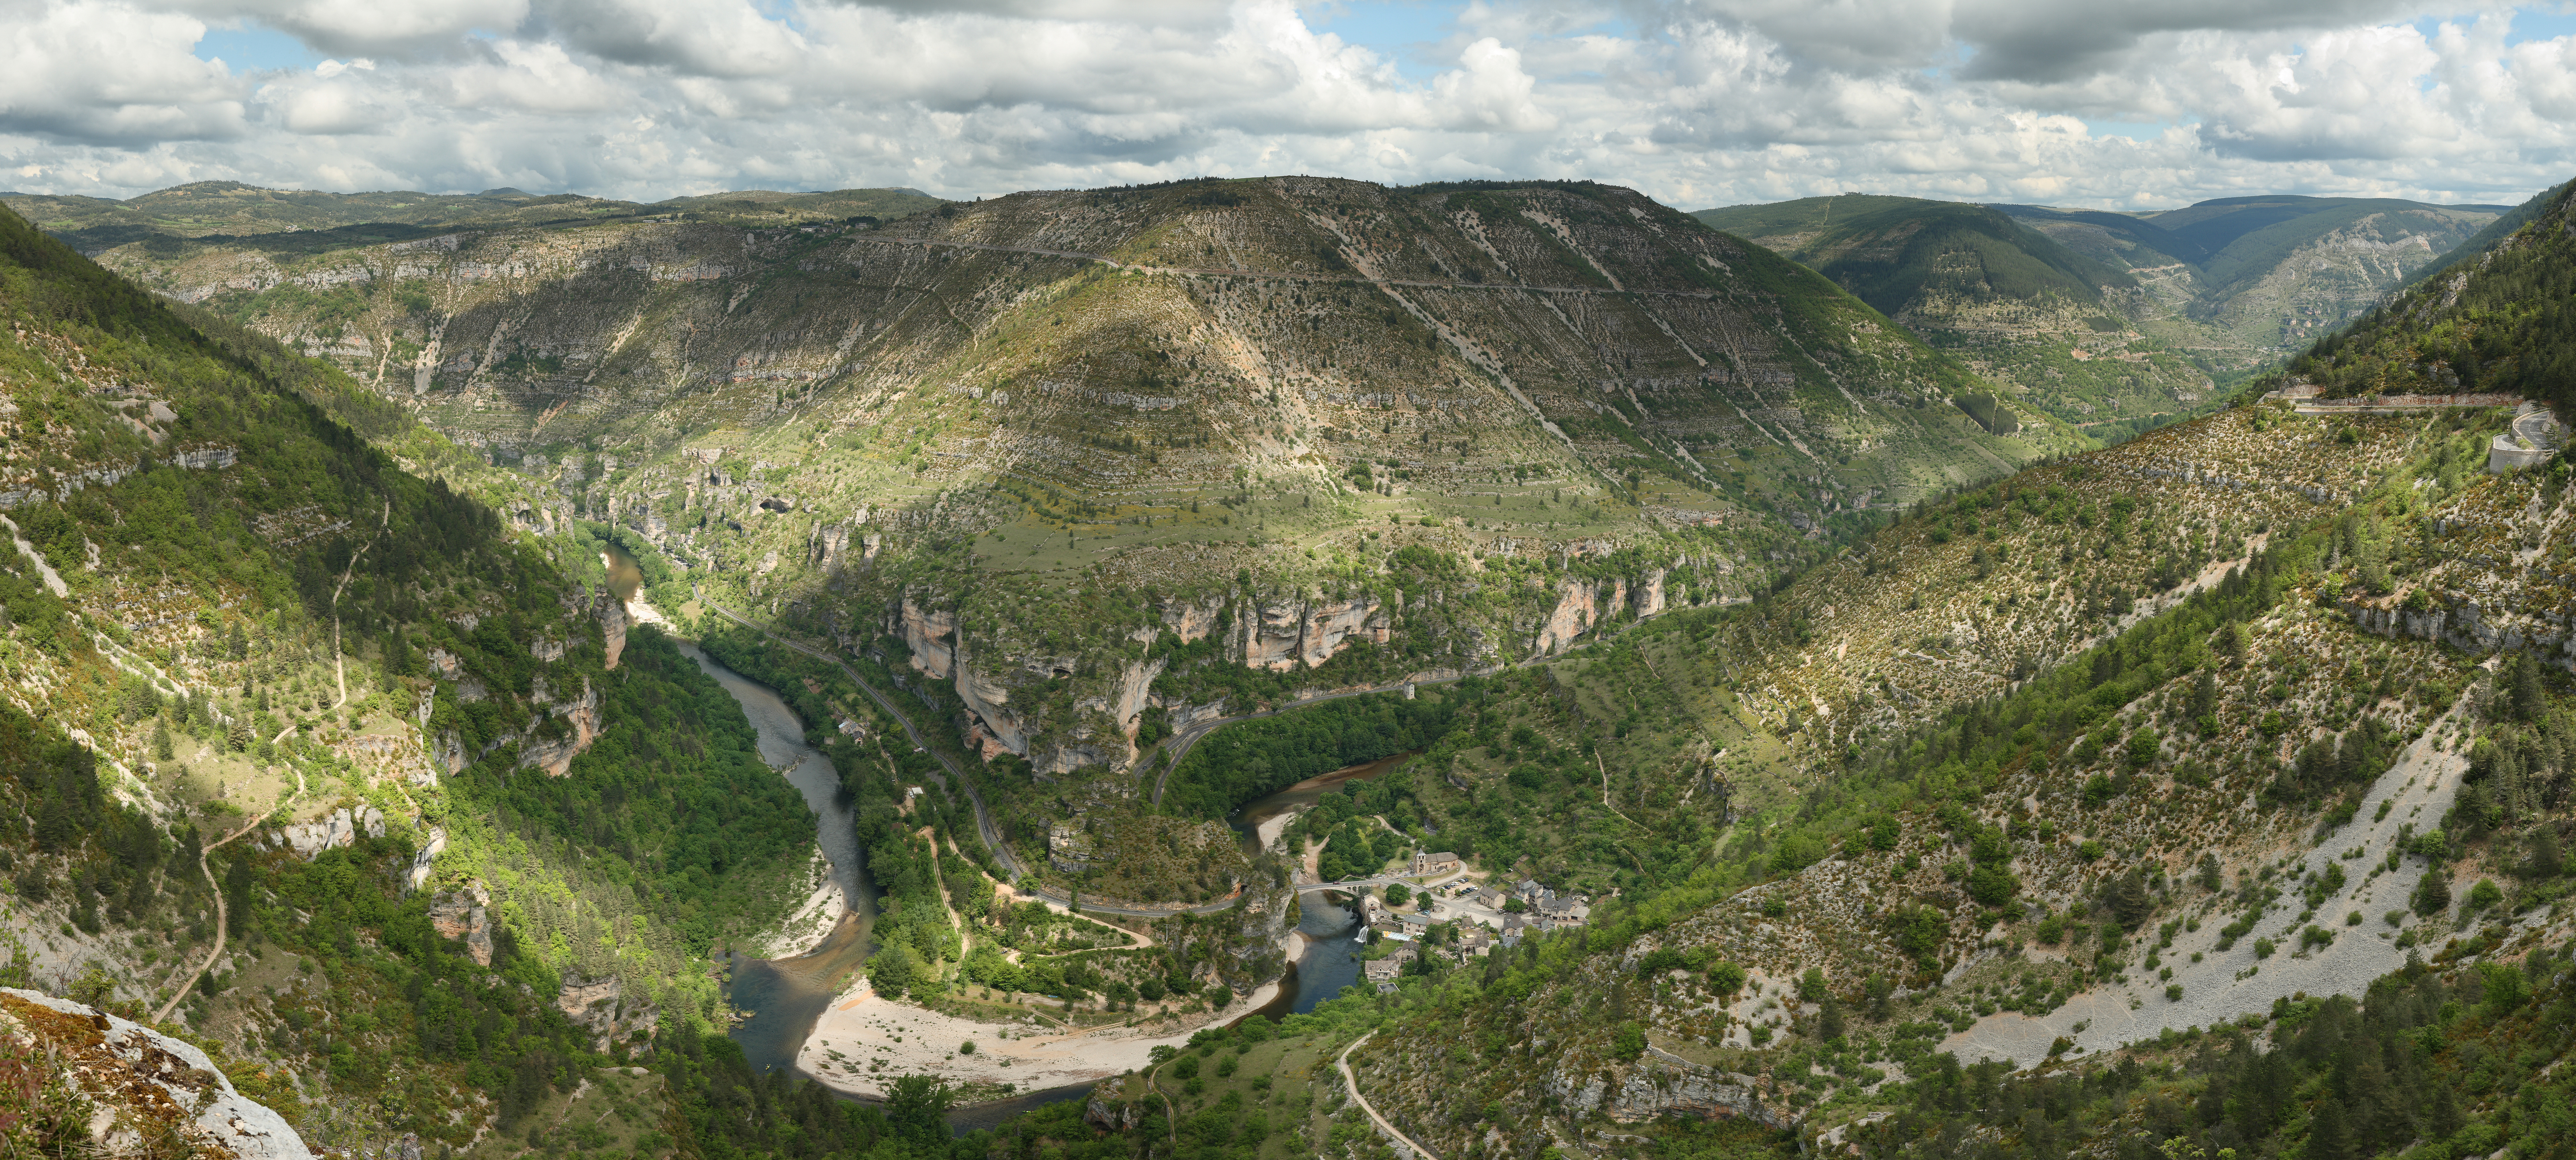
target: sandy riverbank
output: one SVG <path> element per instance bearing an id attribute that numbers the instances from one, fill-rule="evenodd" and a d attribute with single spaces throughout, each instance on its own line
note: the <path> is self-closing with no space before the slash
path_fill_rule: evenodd
<path id="1" fill-rule="evenodd" d="M 1197 1029 L 1227 1024 L 1268 1004 L 1280 995 L 1279 982 L 1268 983 L 1176 1033 L 1155 1036 L 1124 1027 L 1070 1032 L 1030 1015 L 1008 1022 L 957 1018 L 880 997 L 861 978 L 826 1011 L 798 1053 L 797 1069 L 836 1090 L 867 1098 L 882 1098 L 881 1078 L 909 1074 L 935 1074 L 956 1083 L 1008 1083 L 1025 1092 L 1092 1082 L 1150 1066 L 1150 1052 L 1158 1045 L 1183 1046 Z M 1311 940 L 1293 929 L 1281 939 L 1281 949 L 1293 963 Z M 976 1045 L 972 1055 L 957 1052 L 969 1040 Z M 870 1060 L 883 1060 L 881 1068 L 869 1069 Z"/>
<path id="2" fill-rule="evenodd" d="M 1199 1027 L 1227 1022 L 1262 1006 L 1278 994 L 1277 983 L 1265 985 L 1185 1032 L 1154 1037 L 1123 1027 L 1071 1033 L 1028 1016 L 1019 1024 L 962 1019 L 887 1000 L 865 987 L 843 997 L 825 1012 L 796 1058 L 798 1070 L 839 1091 L 869 1098 L 883 1098 L 880 1077 L 930 1073 L 958 1083 L 1008 1083 L 1028 1092 L 1095 1081 L 1150 1066 L 1151 1049 L 1161 1045 L 1182 1046 Z M 958 1055 L 958 1048 L 971 1040 L 975 1054 Z M 878 1070 L 867 1067 L 871 1060 L 884 1061 Z"/>
<path id="3" fill-rule="evenodd" d="M 751 949 L 755 957 L 775 960 L 793 958 L 811 953 L 828 939 L 849 909 L 844 890 L 832 879 L 830 863 L 817 848 L 808 869 L 809 892 L 788 918 Z"/>

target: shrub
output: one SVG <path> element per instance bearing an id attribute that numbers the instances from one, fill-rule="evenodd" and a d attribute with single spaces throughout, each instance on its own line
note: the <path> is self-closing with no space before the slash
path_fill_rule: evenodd
<path id="1" fill-rule="evenodd" d="M 2470 890 L 2466 899 L 2465 910 L 2469 912 L 2481 911 L 2493 906 L 2502 901 L 2503 896 L 2499 887 L 2490 879 L 2480 879 Z"/>
<path id="2" fill-rule="evenodd" d="M 2097 840 L 2087 839 L 2079 844 L 2077 852 L 2080 859 L 2086 862 L 2093 862 L 2102 857 L 2106 850 Z"/>
<path id="3" fill-rule="evenodd" d="M 1641 1026 L 1635 1022 L 1631 1021 L 1621 1024 L 1614 1038 L 1611 1049 L 1614 1056 L 1624 1060 L 1633 1060 L 1641 1057 L 1647 1044 Z"/>
<path id="4" fill-rule="evenodd" d="M 2417 914 L 2429 917 L 2446 911 L 2451 903 L 2451 894 L 2447 877 L 2437 866 L 2425 871 L 2412 898 L 2412 907 Z"/>
<path id="5" fill-rule="evenodd" d="M 1747 980 L 1747 971 L 1741 966 L 1732 962 L 1720 962 L 1709 968 L 1708 977 L 1712 988 L 1720 995 L 1732 995 L 1739 991 Z"/>
<path id="6" fill-rule="evenodd" d="M 2169 1002 L 2179 1002 L 2185 990 L 2181 984 L 2171 984 L 2166 987 L 2165 993 Z"/>
<path id="7" fill-rule="evenodd" d="M 2258 960 L 2269 958 L 2277 948 L 2275 943 L 2267 938 L 2256 938 L 2254 945 L 2255 953 Z"/>
<path id="8" fill-rule="evenodd" d="M 2330 931 L 2317 925 L 2310 924 L 2301 932 L 2300 943 L 2302 950 L 2331 944 L 2334 936 Z M 2357 911 L 2354 917 L 2358 917 Z"/>

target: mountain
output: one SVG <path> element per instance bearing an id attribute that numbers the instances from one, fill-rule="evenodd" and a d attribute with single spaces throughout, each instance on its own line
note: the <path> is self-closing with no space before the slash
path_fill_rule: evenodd
<path id="1" fill-rule="evenodd" d="M 1699 211 L 1697 218 L 1808 264 L 1981 372 L 2019 388 L 2018 400 L 2108 438 L 2202 407 L 2226 386 L 2273 365 L 2296 343 L 2353 316 L 2501 214 L 2505 206 L 2430 206 L 2386 199 L 2271 197 L 2219 199 L 2172 212 L 2137 214 L 2018 205 L 1989 206 L 1866 194 Z"/>
<path id="2" fill-rule="evenodd" d="M 2557 1144 L 2576 983 L 2545 922 L 2568 891 L 2567 469 L 2488 470 L 2507 409 L 2390 402 L 2402 387 L 2559 388 L 2568 199 L 2255 385 L 2298 386 L 2092 450 L 2010 404 L 1820 275 L 1611 188 L 1541 183 L 1398 190 L 1308 179 L 1004 197 L 884 223 L 752 230 L 704 221 L 511 227 L 437 246 L 105 254 L 161 297 L 0 216 L 16 558 L 0 579 L 0 772 L 27 831 L 5 836 L 8 930 L 27 950 L 4 975 L 197 1040 L 237 1093 L 321 1148 L 831 1157 L 1375 1153 L 1380 1141 L 1435 1155 L 1996 1155 L 2539 1154 Z M 863 990 L 797 1054 L 814 1083 L 746 1063 L 710 954 L 767 931 L 803 888 L 805 816 L 751 750 L 740 714 L 664 636 L 609 609 L 655 616 L 778 692 L 840 774 L 879 903 Z M 1305 956 L 1362 981 L 1305 1013 L 1255 1014 L 1294 952 L 1288 924 L 1365 893 L 1371 934 Z M 1060 1024 L 1109 1077 L 1091 1092 L 952 1137 L 940 1113 L 1061 1058 Z M 1971 216 L 1943 244 L 2041 283 L 2044 250 Z M 1918 473 L 1903 509 L 1826 506 L 1839 472 Z M 93 1118 L 58 1101 L 20 1122 L 58 1152 Z M 1746 426 L 1723 460 L 1679 427 L 1725 408 Z M 1279 817 L 1242 818 L 1249 801 L 1364 761 L 1370 773 L 1298 788 Z M 1887 236 L 1879 285 L 1944 286 Z M 621 552 L 642 576 L 637 606 L 597 595 Z M 1679 387 L 1650 381 L 1705 348 L 1724 355 Z M 1449 854 L 1497 895 L 1446 880 Z"/>
<path id="3" fill-rule="evenodd" d="M 2128 215 L 2027 206 L 1998 207 L 2078 251 L 2136 272 L 2155 300 L 2176 316 L 2175 343 L 2191 340 L 2250 367 L 2359 315 L 2387 291 L 2457 248 L 2513 207 L 2475 204 L 2442 206 L 2397 199 L 2264 196 L 2217 199 L 2176 210 Z"/>
<path id="4" fill-rule="evenodd" d="M 892 221 L 753 229 L 712 222 L 632 221 L 487 230 L 310 251 L 285 234 L 230 240 L 166 258 L 139 244 L 102 253 L 111 268 L 329 362 L 551 496 L 513 514 L 538 532 L 587 520 L 621 525 L 726 607 L 761 607 L 844 643 L 891 637 L 969 731 L 1049 777 L 1098 766 L 1133 779 L 1149 709 L 1179 718 L 1320 686 L 1369 685 L 1555 651 L 1625 609 L 1741 599 L 1818 549 L 1906 504 L 2084 443 L 2070 431 L 1992 397 L 1982 379 L 1807 271 L 1622 189 L 1571 182 L 1390 187 L 1320 179 L 1263 179 L 997 197 Z M 1465 573 L 1398 593 L 1388 560 L 1462 561 Z M 1164 626 L 1190 655 L 1140 649 Z"/>

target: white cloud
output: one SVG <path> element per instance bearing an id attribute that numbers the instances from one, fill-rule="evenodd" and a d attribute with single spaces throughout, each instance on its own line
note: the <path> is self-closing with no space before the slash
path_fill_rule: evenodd
<path id="1" fill-rule="evenodd" d="M 722 189 L 909 185 L 955 196 L 1206 174 L 1332 173 L 1396 183 L 1459 177 L 1581 177 L 1630 184 L 1687 208 L 1849 189 L 2142 208 L 2254 191 L 2348 192 L 2487 201 L 2518 197 L 2576 171 L 2576 40 L 2509 41 L 2509 10 L 2401 8 L 2387 0 L 2194 0 L 2112 6 L 2009 0 L 1458 0 L 1446 39 L 1414 51 L 1437 67 L 1409 77 L 1389 51 L 1321 31 L 1289 0 L 881 0 L 0 0 L 0 164 L 17 187 L 121 196 L 204 177 L 303 187 L 572 190 L 641 199 Z M 315 69 L 263 72 L 193 56 L 209 20 L 289 33 L 328 59 Z M 2086 120 L 2162 126 L 2138 139 L 2093 134 Z"/>

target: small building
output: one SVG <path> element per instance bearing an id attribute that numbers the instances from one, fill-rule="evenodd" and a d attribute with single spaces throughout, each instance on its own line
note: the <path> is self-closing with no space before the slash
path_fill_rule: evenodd
<path id="1" fill-rule="evenodd" d="M 1397 990 L 1402 964 L 1394 959 L 1382 959 L 1363 963 L 1363 976 L 1366 982 L 1371 983 L 1379 994 L 1391 993 Z"/>
<path id="2" fill-rule="evenodd" d="M 1416 876 L 1436 875 L 1452 873 L 1462 868 L 1464 864 L 1455 852 L 1417 852 L 1412 859 L 1409 873 Z"/>

